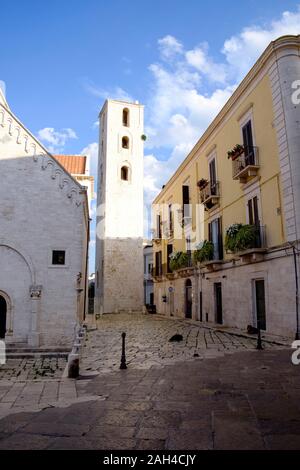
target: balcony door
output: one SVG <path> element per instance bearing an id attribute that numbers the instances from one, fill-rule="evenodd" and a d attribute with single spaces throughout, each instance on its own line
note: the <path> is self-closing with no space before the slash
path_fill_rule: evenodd
<path id="1" fill-rule="evenodd" d="M 172 254 L 173 250 L 173 246 L 172 244 L 168 244 L 167 247 L 167 271 L 168 273 L 171 272 L 170 265 L 170 255 Z"/>
<path id="2" fill-rule="evenodd" d="M 209 240 L 213 243 L 214 247 L 214 252 L 213 259 L 215 260 L 219 260 L 223 259 L 223 250 L 222 229 L 222 224 L 221 217 L 218 218 L 213 220 L 212 222 L 208 224 L 209 234 Z"/>
<path id="3" fill-rule="evenodd" d="M 189 186 L 187 185 L 183 185 L 182 188 L 182 194 L 183 212 L 183 217 L 190 217 L 190 205 L 189 207 L 190 201 Z"/>
<path id="4" fill-rule="evenodd" d="M 155 275 L 157 276 L 161 276 L 162 272 L 162 253 L 163 252 L 159 251 L 155 253 Z"/>
<path id="5" fill-rule="evenodd" d="M 242 130 L 243 138 L 244 153 L 245 157 L 245 162 L 246 166 L 250 165 L 254 165 L 255 161 L 254 161 L 253 140 L 252 127 L 251 120 L 250 120 L 243 126 Z"/>
<path id="6" fill-rule="evenodd" d="M 210 183 L 211 191 L 211 195 L 215 195 L 217 194 L 216 189 L 217 182 L 216 171 L 216 161 L 214 157 L 210 162 L 209 165 Z"/>
<path id="7" fill-rule="evenodd" d="M 249 224 L 259 226 L 260 224 L 259 214 L 258 205 L 258 197 L 256 196 L 251 199 L 249 199 L 247 204 L 248 206 L 248 214 Z"/>

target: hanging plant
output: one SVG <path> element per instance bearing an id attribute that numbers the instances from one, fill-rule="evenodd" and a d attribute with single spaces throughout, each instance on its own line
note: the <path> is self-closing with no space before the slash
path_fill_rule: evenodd
<path id="1" fill-rule="evenodd" d="M 145 141 L 147 140 L 147 136 L 144 134 L 142 134 L 141 137 L 142 140 Z"/>

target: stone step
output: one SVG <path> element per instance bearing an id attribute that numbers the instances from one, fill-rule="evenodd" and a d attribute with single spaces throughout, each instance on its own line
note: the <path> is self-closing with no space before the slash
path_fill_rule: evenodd
<path id="1" fill-rule="evenodd" d="M 9 359 L 33 358 L 67 358 L 69 354 L 69 352 L 65 351 L 56 352 L 48 351 L 40 352 L 42 351 L 30 351 L 22 350 L 24 351 L 19 350 L 21 351 L 15 352 L 10 351 L 6 352 L 6 358 Z"/>

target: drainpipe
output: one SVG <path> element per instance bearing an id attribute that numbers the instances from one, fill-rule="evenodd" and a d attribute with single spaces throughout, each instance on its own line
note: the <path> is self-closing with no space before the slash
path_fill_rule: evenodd
<path id="1" fill-rule="evenodd" d="M 293 244 L 292 246 L 294 263 L 295 276 L 296 294 L 296 329 L 295 340 L 299 340 L 300 339 L 299 330 L 299 285 L 298 276 L 297 261 L 297 257 L 296 248 Z"/>

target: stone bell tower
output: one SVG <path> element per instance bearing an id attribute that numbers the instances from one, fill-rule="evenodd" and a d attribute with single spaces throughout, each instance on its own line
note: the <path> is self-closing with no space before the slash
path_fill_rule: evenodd
<path id="1" fill-rule="evenodd" d="M 100 128 L 98 174 L 97 207 L 96 275 L 95 284 L 95 313 L 107 313 L 141 311 L 143 304 L 143 148 L 144 142 L 143 117 L 144 107 L 137 102 L 132 103 L 107 99 L 100 113 Z"/>

